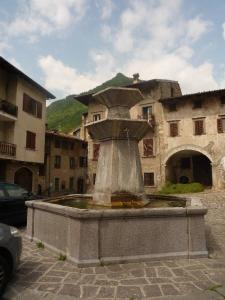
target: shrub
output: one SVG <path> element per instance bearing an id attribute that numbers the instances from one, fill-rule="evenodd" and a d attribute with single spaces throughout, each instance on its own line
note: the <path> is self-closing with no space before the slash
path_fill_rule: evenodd
<path id="1" fill-rule="evenodd" d="M 194 193 L 201 192 L 204 190 L 204 186 L 202 184 L 195 182 L 194 183 L 190 183 L 184 184 L 180 183 L 174 184 L 170 183 L 166 183 L 158 193 L 159 194 L 177 194 L 190 193 Z"/>
<path id="2" fill-rule="evenodd" d="M 58 259 L 60 261 L 65 261 L 67 257 L 66 256 L 66 255 L 60 253 Z"/>
<path id="3" fill-rule="evenodd" d="M 42 249 L 44 249 L 44 245 L 42 241 L 39 241 L 36 243 L 37 247 L 37 248 Z"/>

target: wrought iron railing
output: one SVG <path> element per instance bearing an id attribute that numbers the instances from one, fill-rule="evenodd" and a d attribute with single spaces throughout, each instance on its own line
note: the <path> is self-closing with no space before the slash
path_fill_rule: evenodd
<path id="1" fill-rule="evenodd" d="M 12 157 L 15 157 L 16 155 L 16 145 L 11 143 L 3 142 L 0 141 L 0 154 Z"/>
<path id="2" fill-rule="evenodd" d="M 0 99 L 0 111 L 2 111 L 11 115 L 17 117 L 18 109 L 19 108 L 15 105 L 5 100 Z"/>

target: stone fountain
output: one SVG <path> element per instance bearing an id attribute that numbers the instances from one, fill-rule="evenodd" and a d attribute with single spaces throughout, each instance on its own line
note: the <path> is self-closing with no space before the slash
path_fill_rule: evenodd
<path id="1" fill-rule="evenodd" d="M 140 200 L 144 200 L 144 189 L 142 172 L 139 152 L 138 143 L 151 128 L 150 124 L 145 120 L 131 120 L 129 109 L 144 98 L 138 89 L 122 88 L 108 88 L 94 95 L 96 100 L 108 108 L 108 115 L 106 119 L 91 123 L 86 126 L 91 137 L 100 142 L 100 149 L 93 200 L 97 205 L 111 206 L 113 201 L 119 200 L 122 202 L 129 199 Z"/>
<path id="2" fill-rule="evenodd" d="M 138 89 L 116 88 L 110 88 L 93 95 L 97 100 L 108 107 L 108 115 L 106 119 L 87 124 L 88 130 L 91 136 L 100 141 L 100 153 L 98 163 L 96 183 L 93 195 L 70 195 L 53 199 L 47 199 L 39 201 L 28 201 L 27 235 L 31 240 L 42 241 L 49 248 L 56 252 L 65 254 L 69 260 L 73 261 L 79 266 L 97 265 L 107 263 L 117 263 L 179 257 L 193 258 L 207 256 L 204 216 L 208 211 L 197 197 L 181 197 L 154 195 L 144 195 L 143 181 L 138 146 L 138 142 L 151 128 L 145 120 L 130 120 L 129 109 L 143 98 Z"/>

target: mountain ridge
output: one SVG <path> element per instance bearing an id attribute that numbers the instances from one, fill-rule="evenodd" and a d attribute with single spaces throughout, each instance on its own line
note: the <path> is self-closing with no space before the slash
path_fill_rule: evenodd
<path id="1" fill-rule="evenodd" d="M 66 133 L 70 132 L 81 124 L 82 114 L 87 112 L 87 107 L 81 103 L 68 96 L 67 98 L 61 99 L 55 101 L 47 107 L 47 118 L 48 128 L 52 130 L 58 130 Z M 115 86 L 125 86 L 131 84 L 133 81 L 133 79 L 128 77 L 121 73 L 117 73 L 114 77 L 98 86 L 85 92 L 80 93 L 79 95 L 83 95 L 91 93 L 95 93 L 108 87 Z"/>

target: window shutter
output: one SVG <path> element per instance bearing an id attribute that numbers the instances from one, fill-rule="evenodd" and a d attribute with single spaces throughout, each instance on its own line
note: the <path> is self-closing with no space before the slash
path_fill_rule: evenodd
<path id="1" fill-rule="evenodd" d="M 143 152 L 144 156 L 148 157 L 153 155 L 153 139 L 144 139 L 143 142 L 143 150 L 144 150 Z"/>
<path id="2" fill-rule="evenodd" d="M 203 120 L 196 120 L 195 123 L 195 135 L 202 135 L 204 133 L 203 126 Z"/>
<path id="3" fill-rule="evenodd" d="M 101 144 L 93 144 L 93 160 L 98 160 L 100 145 Z"/>
<path id="4" fill-rule="evenodd" d="M 176 123 L 170 123 L 170 136 L 173 137 L 178 136 L 178 124 Z"/>
<path id="5" fill-rule="evenodd" d="M 28 112 L 29 112 L 29 99 L 28 95 L 24 94 L 23 95 L 23 111 Z"/>
<path id="6" fill-rule="evenodd" d="M 222 119 L 220 118 L 218 119 L 217 120 L 217 129 L 218 133 L 223 133 L 223 126 Z"/>
<path id="7" fill-rule="evenodd" d="M 28 131 L 27 130 L 26 143 L 26 148 L 33 149 L 35 149 L 36 145 L 36 134 L 32 132 Z"/>
<path id="8" fill-rule="evenodd" d="M 37 102 L 37 117 L 41 119 L 42 117 L 42 104 L 39 102 Z"/>
<path id="9" fill-rule="evenodd" d="M 154 186 L 154 173 L 144 173 L 144 185 L 147 186 Z"/>

